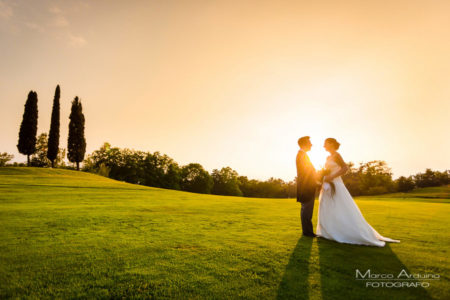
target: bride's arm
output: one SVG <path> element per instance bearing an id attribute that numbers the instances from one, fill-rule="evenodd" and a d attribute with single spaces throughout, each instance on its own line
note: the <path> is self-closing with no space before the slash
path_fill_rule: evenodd
<path id="1" fill-rule="evenodd" d="M 334 156 L 333 157 L 334 161 L 340 166 L 340 169 L 335 173 L 326 176 L 325 181 L 331 182 L 333 179 L 345 174 L 348 170 L 349 169 L 347 165 L 342 158 L 340 154 L 336 152 Z"/>

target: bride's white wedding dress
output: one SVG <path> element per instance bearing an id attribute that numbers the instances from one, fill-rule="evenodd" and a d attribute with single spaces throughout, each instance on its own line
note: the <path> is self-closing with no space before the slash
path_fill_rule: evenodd
<path id="1" fill-rule="evenodd" d="M 331 181 L 335 184 L 335 192 L 334 195 L 328 185 L 324 184 L 319 196 L 319 206 L 318 221 L 316 231 L 317 235 L 321 237 L 343 243 L 355 244 L 384 247 L 386 242 L 401 242 L 381 236 L 365 219 L 352 197 L 345 186 L 340 176 Z M 335 174 L 341 168 L 335 161 L 328 159 L 326 163 L 326 168 L 331 170 L 331 174 Z"/>

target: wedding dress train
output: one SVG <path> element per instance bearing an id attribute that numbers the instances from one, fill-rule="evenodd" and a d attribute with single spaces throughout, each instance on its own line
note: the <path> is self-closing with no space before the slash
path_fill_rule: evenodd
<path id="1" fill-rule="evenodd" d="M 352 197 L 345 186 L 341 177 L 337 177 L 333 181 L 335 187 L 335 191 L 334 195 L 329 187 L 328 189 L 325 183 L 319 195 L 319 206 L 318 221 L 316 231 L 317 235 L 321 237 L 343 243 L 344 243 L 384 247 L 386 242 L 401 242 L 381 236 L 365 219 Z M 337 172 L 340 167 L 337 163 L 331 160 L 327 160 L 326 164 L 326 168 L 331 170 L 331 174 Z"/>

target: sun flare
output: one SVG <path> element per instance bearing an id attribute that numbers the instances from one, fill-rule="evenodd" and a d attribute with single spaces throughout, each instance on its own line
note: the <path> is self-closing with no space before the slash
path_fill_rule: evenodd
<path id="1" fill-rule="evenodd" d="M 318 170 L 324 167 L 326 159 L 329 154 L 321 147 L 320 148 L 316 147 L 314 149 L 314 147 L 308 152 L 308 156 L 309 156 L 312 163 L 316 169 L 317 170 Z"/>

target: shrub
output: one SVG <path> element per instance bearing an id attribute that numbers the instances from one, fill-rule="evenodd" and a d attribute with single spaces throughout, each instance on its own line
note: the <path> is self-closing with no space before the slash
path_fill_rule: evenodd
<path id="1" fill-rule="evenodd" d="M 0 153 L 0 167 L 2 167 L 6 165 L 8 161 L 12 160 L 14 157 L 14 155 L 6 153 L 5 151 L 4 153 Z"/>

